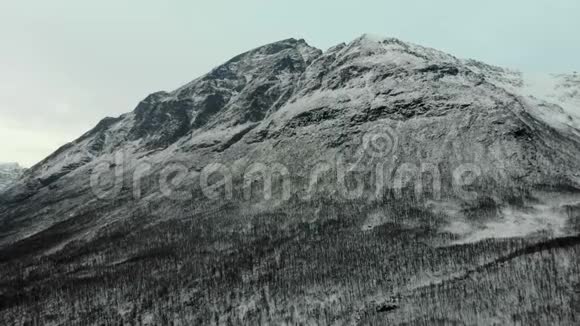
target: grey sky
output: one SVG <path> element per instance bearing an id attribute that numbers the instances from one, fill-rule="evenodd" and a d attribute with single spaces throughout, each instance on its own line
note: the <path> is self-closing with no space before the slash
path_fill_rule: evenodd
<path id="1" fill-rule="evenodd" d="M 291 37 L 304 38 L 312 45 L 324 49 L 341 42 L 347 42 L 364 33 L 390 36 L 439 49 L 461 57 L 475 58 L 492 64 L 540 72 L 571 72 L 580 69 L 580 0 L 506 0 L 470 1 L 466 0 L 346 1 L 257 1 L 190 1 L 103 0 L 97 1 L 62 0 L 14 1 L 0 0 L 0 161 L 17 161 L 27 166 L 34 164 L 65 143 L 74 139 L 89 129 L 105 116 L 115 116 L 132 110 L 138 102 L 149 93 L 160 90 L 172 90 L 235 55 L 262 44 Z"/>

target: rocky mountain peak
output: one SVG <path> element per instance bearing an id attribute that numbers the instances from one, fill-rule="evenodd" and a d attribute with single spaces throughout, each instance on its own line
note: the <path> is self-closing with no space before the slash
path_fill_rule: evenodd
<path id="1" fill-rule="evenodd" d="M 458 64 L 459 60 L 453 56 L 441 51 L 408 42 L 403 41 L 397 38 L 391 37 L 383 37 L 370 34 L 364 34 L 350 42 L 344 51 L 344 54 L 350 54 L 357 53 L 364 57 L 374 57 L 385 62 L 390 60 L 398 64 L 417 64 L 423 62 L 435 63 L 442 62 Z"/>

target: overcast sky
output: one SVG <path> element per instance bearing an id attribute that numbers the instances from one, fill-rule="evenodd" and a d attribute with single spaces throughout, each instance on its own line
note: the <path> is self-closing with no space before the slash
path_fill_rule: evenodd
<path id="1" fill-rule="evenodd" d="M 502 0 L 472 1 L 466 0 L 344 1 L 296 0 L 290 1 L 242 0 L 183 1 L 111 0 L 88 1 L 70 0 L 0 0 L 0 161 L 15 161 L 27 166 L 33 165 L 65 143 L 73 140 L 92 127 L 105 116 L 116 116 L 132 110 L 147 94 L 160 90 L 171 90 L 191 80 L 237 54 L 263 44 L 291 37 L 306 39 L 311 45 L 324 49 L 341 42 L 347 42 L 364 33 L 394 37 L 443 50 L 460 57 L 477 59 L 493 64 L 537 72 L 563 72 L 580 71 L 580 0 Z"/>

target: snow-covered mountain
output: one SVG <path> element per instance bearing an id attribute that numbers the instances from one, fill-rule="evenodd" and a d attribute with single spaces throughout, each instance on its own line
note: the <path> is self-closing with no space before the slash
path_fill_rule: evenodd
<path id="1" fill-rule="evenodd" d="M 509 250 L 547 239 L 574 237 L 579 230 L 580 182 L 579 79 L 577 75 L 532 76 L 470 60 L 464 60 L 436 50 L 390 38 L 363 36 L 347 44 L 339 44 L 325 51 L 311 47 L 303 40 L 287 39 L 243 53 L 175 91 L 150 94 L 133 111 L 116 118 L 106 118 L 94 128 L 27 171 L 21 180 L 0 198 L 0 234 L 1 262 L 17 258 L 52 257 L 56 264 L 38 267 L 42 272 L 55 267 L 63 278 L 83 279 L 111 273 L 172 253 L 172 264 L 149 267 L 180 276 L 193 254 L 202 265 L 193 268 L 190 292 L 178 294 L 170 280 L 167 301 L 199 296 L 188 316 L 204 321 L 226 315 L 221 304 L 208 297 L 226 295 L 226 288 L 246 289 L 232 296 L 240 300 L 228 314 L 251 315 L 254 322 L 263 317 L 256 306 L 267 300 L 269 322 L 279 324 L 286 312 L 272 306 L 269 298 L 245 297 L 256 284 L 279 285 L 273 270 L 282 269 L 297 278 L 302 267 L 296 262 L 319 263 L 329 256 L 337 271 L 320 267 L 316 280 L 328 284 L 319 291 L 268 294 L 296 305 L 315 304 L 331 319 L 348 320 L 347 316 L 366 316 L 368 306 L 384 300 L 385 292 L 402 294 L 426 290 L 428 284 L 454 282 L 452 275 L 475 275 L 510 254 Z M 422 265 L 409 255 L 388 258 L 410 268 L 392 273 L 393 284 L 379 266 L 385 263 L 377 253 L 356 265 L 373 264 L 363 287 L 375 290 L 345 297 L 352 284 L 338 282 L 328 275 L 349 275 L 345 256 L 354 261 L 385 244 L 381 231 L 408 243 L 421 239 L 426 245 L 420 249 L 443 255 L 439 248 L 454 248 L 464 260 L 456 265 L 427 265 L 434 270 L 412 269 Z M 289 195 L 284 202 L 267 198 L 244 200 L 243 179 L 257 163 L 261 170 L 283 166 L 290 178 Z M 232 181 L 232 195 L 212 199 L 202 185 L 208 182 L 207 168 L 214 167 Z M 95 189 L 95 175 L 117 176 L 106 188 L 107 197 Z M 329 309 L 339 300 L 352 300 L 352 311 Z M 413 313 L 426 314 L 408 307 L 396 321 L 409 321 Z M 457 182 L 467 178 L 472 180 L 465 189 L 458 189 Z M 317 256 L 316 261 L 297 257 L 307 252 Z M 221 280 L 213 289 L 203 279 Z M 331 256 L 337 247 L 344 249 L 342 256 Z M 142 281 L 152 276 L 139 269 Z M 352 180 L 340 179 L 343 174 L 356 175 Z M 487 238 L 493 250 L 479 244 Z M 260 252 L 246 255 L 247 247 Z M 280 183 L 274 182 L 274 189 L 284 189 Z M 285 262 L 284 254 L 297 259 Z M 535 305 L 532 312 L 544 311 Z"/>
<path id="2" fill-rule="evenodd" d="M 6 189 L 20 177 L 24 171 L 24 169 L 20 167 L 17 163 L 0 163 L 0 192 Z"/>
<path id="3" fill-rule="evenodd" d="M 491 186 L 492 196 L 501 196 L 532 187 L 580 187 L 579 158 L 580 145 L 575 117 L 568 113 L 575 107 L 575 84 L 570 81 L 556 84 L 561 93 L 552 97 L 550 90 L 536 96 L 529 93 L 533 89 L 519 73 L 470 60 L 462 60 L 442 52 L 392 39 L 382 39 L 365 35 L 348 44 L 340 44 L 324 52 L 309 46 L 305 41 L 291 39 L 267 45 L 240 55 L 173 92 L 161 92 L 150 95 L 138 105 L 134 111 L 117 118 L 107 118 L 76 141 L 66 145 L 31 169 L 10 196 L 21 203 L 25 199 L 43 206 L 47 199 L 65 213 L 59 217 L 74 215 L 86 205 L 101 203 L 90 190 L 90 172 L 104 162 L 111 162 L 122 152 L 125 176 L 130 178 L 132 169 L 144 163 L 151 164 L 151 175 L 157 174 L 171 162 L 180 161 L 192 172 L 191 186 L 199 182 L 195 175 L 211 163 L 221 163 L 234 167 L 239 175 L 250 163 L 283 164 L 295 175 L 305 177 L 320 161 L 331 160 L 341 151 L 350 159 L 357 155 L 354 150 L 364 134 L 384 126 L 397 135 L 398 147 L 387 157 L 369 157 L 361 160 L 368 169 L 385 159 L 395 168 L 407 163 L 430 163 L 442 168 L 441 174 L 449 176 L 462 164 L 476 163 L 487 183 L 501 182 L 502 186 Z M 161 200 L 159 188 L 145 189 L 150 200 Z M 22 212 L 22 218 L 27 219 L 39 211 L 33 205 L 26 205 L 34 214 Z M 64 205 L 57 198 L 77 197 L 83 206 L 70 199 Z M 30 226 L 46 225 L 31 219 Z"/>

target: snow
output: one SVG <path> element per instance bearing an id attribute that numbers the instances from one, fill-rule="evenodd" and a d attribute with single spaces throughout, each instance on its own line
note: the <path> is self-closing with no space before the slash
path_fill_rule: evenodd
<path id="1" fill-rule="evenodd" d="M 445 214 L 448 209 L 448 224 L 440 231 L 452 233 L 461 237 L 455 244 L 473 243 L 488 239 L 494 239 L 525 237 L 541 234 L 546 234 L 552 237 L 556 237 L 570 235 L 569 218 L 566 207 L 580 205 L 580 200 L 578 196 L 540 192 L 534 192 L 532 196 L 539 201 L 528 203 L 522 207 L 514 207 L 508 206 L 500 207 L 499 217 L 480 223 L 476 221 L 469 221 L 453 207 L 448 205 L 436 212 Z"/>
<path id="2" fill-rule="evenodd" d="M 24 170 L 18 163 L 0 163 L 0 192 L 1 192 L 9 187 L 21 176 Z"/>
<path id="3" fill-rule="evenodd" d="M 526 107 L 530 113 L 544 121 L 554 128 L 563 129 L 570 127 L 580 131 L 580 77 L 577 73 L 569 74 L 556 74 L 524 72 L 486 65 L 472 60 L 466 60 L 465 63 L 474 71 L 485 76 L 486 80 L 523 99 L 528 104 Z"/>
<path id="4" fill-rule="evenodd" d="M 504 238 L 509 238 L 524 237 L 540 233 L 546 233 L 551 236 L 557 237 L 566 235 L 566 227 L 568 222 L 568 218 L 566 214 L 546 205 L 536 205 L 531 212 L 524 211 L 509 207 L 502 209 L 501 213 L 502 219 L 488 222 L 481 228 L 468 228 L 461 230 L 464 232 L 468 230 L 470 231 L 465 238 L 461 239 L 456 243 L 471 243 L 493 238 L 499 239 Z M 457 228 L 457 224 L 453 227 Z"/>
<path id="5" fill-rule="evenodd" d="M 359 38 L 362 40 L 366 40 L 366 41 L 379 43 L 384 41 L 388 39 L 387 38 L 381 35 L 370 33 L 365 33 Z"/>
<path id="6" fill-rule="evenodd" d="M 567 75 L 524 73 L 524 85 L 521 90 L 521 93 L 530 97 L 535 97 L 544 101 L 556 104 L 562 107 L 567 114 L 573 115 L 576 119 L 580 118 L 580 77 L 576 77 L 576 80 L 572 77 Z M 574 83 L 565 83 L 568 80 L 577 81 Z"/>
<path id="7" fill-rule="evenodd" d="M 566 84 L 566 75 L 541 74 L 525 73 L 523 75 L 524 86 L 519 89 L 514 90 L 523 96 L 526 96 L 533 101 L 535 100 L 537 107 L 541 108 L 538 112 L 541 117 L 552 125 L 558 126 L 567 125 L 580 130 L 580 96 L 578 93 L 580 90 L 580 82 L 573 84 Z"/>

